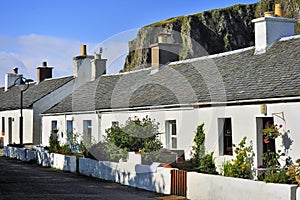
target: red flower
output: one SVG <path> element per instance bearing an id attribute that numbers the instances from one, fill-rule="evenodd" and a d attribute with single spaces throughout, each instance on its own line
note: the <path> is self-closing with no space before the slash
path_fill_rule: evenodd
<path id="1" fill-rule="evenodd" d="M 280 123 L 279 128 L 282 128 L 284 126 L 281 124 Z"/>

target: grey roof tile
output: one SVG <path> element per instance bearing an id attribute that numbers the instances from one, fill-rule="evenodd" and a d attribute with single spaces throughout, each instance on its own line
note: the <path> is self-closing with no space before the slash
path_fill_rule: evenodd
<path id="1" fill-rule="evenodd" d="M 28 89 L 23 93 L 23 108 L 31 108 L 33 104 L 37 101 L 70 81 L 75 78 L 73 76 L 69 76 L 67 77 L 52 79 L 47 79 L 39 83 L 40 84 L 32 83 L 30 84 Z M 9 110 L 19 109 L 20 107 L 20 90 L 15 86 L 12 87 L 6 91 L 0 92 L 0 111 Z"/>
<path id="2" fill-rule="evenodd" d="M 266 53 L 258 55 L 254 55 L 254 49 L 206 60 L 201 60 L 188 63 L 184 63 L 165 67 L 155 74 L 151 74 L 151 70 L 149 69 L 115 75 L 104 75 L 95 80 L 84 85 L 60 103 L 46 112 L 48 113 L 58 113 L 80 111 L 89 111 L 103 109 L 137 107 L 159 105 L 184 104 L 217 101 L 215 102 L 272 98 L 300 96 L 300 39 L 294 39 L 286 41 L 278 42 L 271 47 Z"/>

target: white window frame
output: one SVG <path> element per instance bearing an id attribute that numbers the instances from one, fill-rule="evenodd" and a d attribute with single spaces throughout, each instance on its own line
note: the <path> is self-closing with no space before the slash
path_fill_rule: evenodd
<path id="1" fill-rule="evenodd" d="M 177 149 L 178 147 L 178 138 L 177 125 L 176 120 L 167 120 L 165 123 L 166 139 L 166 147 L 169 149 Z M 173 145 L 173 141 L 175 140 L 176 141 L 175 145 Z"/>

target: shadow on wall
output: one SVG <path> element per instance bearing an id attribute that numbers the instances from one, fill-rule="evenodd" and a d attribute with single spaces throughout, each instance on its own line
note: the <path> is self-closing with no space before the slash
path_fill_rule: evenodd
<path id="1" fill-rule="evenodd" d="M 287 130 L 287 132 L 286 130 L 282 136 L 282 146 L 283 144 L 285 154 L 288 154 L 288 152 L 292 145 L 294 141 L 293 141 L 289 135 L 290 135 L 290 130 Z"/>

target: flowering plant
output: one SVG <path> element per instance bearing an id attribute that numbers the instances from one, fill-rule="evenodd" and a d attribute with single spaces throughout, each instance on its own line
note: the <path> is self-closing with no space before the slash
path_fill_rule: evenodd
<path id="1" fill-rule="evenodd" d="M 279 131 L 280 128 L 282 128 L 282 125 L 280 125 L 278 126 L 277 124 L 275 125 L 268 122 L 265 126 L 265 127 L 262 131 L 263 134 L 266 139 L 274 139 L 281 135 L 281 133 Z"/>
<path id="2" fill-rule="evenodd" d="M 295 174 L 296 176 L 300 176 L 300 159 L 297 159 L 296 161 L 295 170 Z"/>

